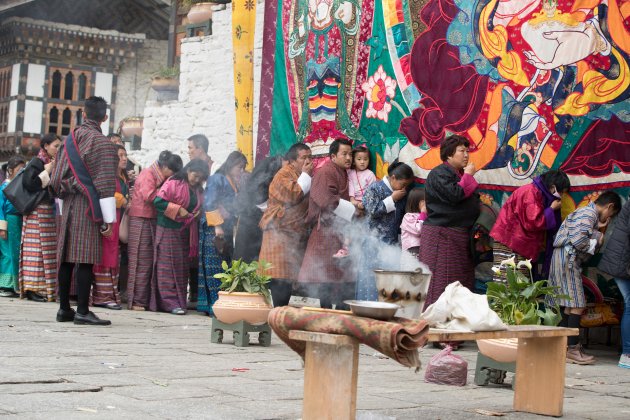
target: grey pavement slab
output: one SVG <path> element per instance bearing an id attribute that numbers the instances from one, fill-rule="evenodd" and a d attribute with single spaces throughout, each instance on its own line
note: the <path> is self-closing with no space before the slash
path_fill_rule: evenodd
<path id="1" fill-rule="evenodd" d="M 97 315 L 113 320 L 110 327 L 75 326 L 71 323 L 56 323 L 54 319 L 57 308 L 54 304 L 0 298 L 0 417 L 26 419 L 300 419 L 303 391 L 303 365 L 299 357 L 274 336 L 270 347 L 253 346 L 240 348 L 233 346 L 229 332 L 223 344 L 210 344 L 210 318 L 193 312 L 183 316 L 146 312 L 96 310 Z M 513 393 L 509 385 L 513 375 L 508 375 L 506 386 L 477 387 L 473 383 L 477 348 L 474 343 L 468 343 L 457 353 L 468 362 L 468 386 L 455 387 L 424 383 L 424 367 L 418 374 L 364 346 L 360 348 L 357 419 L 362 420 L 416 419 L 471 419 L 489 417 L 475 410 L 499 412 L 509 419 L 540 419 L 544 417 L 512 411 Z M 598 364 L 591 366 L 568 365 L 565 393 L 565 419 L 630 419 L 630 370 L 618 369 L 616 349 L 599 346 L 593 351 L 598 358 Z M 421 350 L 421 359 L 424 365 L 439 351 L 428 347 Z"/>

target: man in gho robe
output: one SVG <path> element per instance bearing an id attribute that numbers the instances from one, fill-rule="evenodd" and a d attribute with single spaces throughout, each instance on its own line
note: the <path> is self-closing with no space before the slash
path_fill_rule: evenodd
<path id="1" fill-rule="evenodd" d="M 302 143 L 292 145 L 285 157 L 288 164 L 281 168 L 274 177 L 269 187 L 269 196 L 266 209 L 259 225 L 263 230 L 263 237 L 259 260 L 271 263 L 271 267 L 265 274 L 272 276 L 270 287 L 274 306 L 283 306 L 287 305 L 291 296 L 293 286 L 298 277 L 308 237 L 308 226 L 303 222 L 307 216 L 309 207 L 309 193 L 311 186 L 311 176 L 313 165 L 310 148 Z"/>
<path id="2" fill-rule="evenodd" d="M 298 279 L 296 295 L 320 299 L 321 306 L 330 309 L 334 303 L 337 308 L 344 305 L 342 301 L 355 298 L 355 282 L 352 268 L 344 259 L 343 263 L 332 257 L 343 244 L 342 229 L 350 221 L 356 212 L 360 212 L 349 200 L 347 169 L 351 167 L 352 157 L 350 140 L 338 139 L 331 144 L 329 152 L 330 160 L 319 169 L 314 176 L 310 192 L 307 222 L 313 226 Z"/>

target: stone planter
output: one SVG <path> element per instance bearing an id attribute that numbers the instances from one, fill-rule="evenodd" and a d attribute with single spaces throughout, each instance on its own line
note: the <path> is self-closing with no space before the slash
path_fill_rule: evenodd
<path id="1" fill-rule="evenodd" d="M 158 101 L 164 101 L 177 100 L 179 91 L 179 80 L 175 78 L 154 77 L 151 82 L 151 88 L 156 92 L 158 97 Z"/>
<path id="2" fill-rule="evenodd" d="M 196 24 L 206 22 L 212 18 L 212 7 L 216 5 L 211 2 L 203 2 L 201 3 L 196 3 L 192 4 L 190 9 L 187 15 L 188 21 L 192 24 Z"/>
<path id="3" fill-rule="evenodd" d="M 269 312 L 272 308 L 262 295 L 239 292 L 228 293 L 220 290 L 218 300 L 213 306 L 213 311 L 217 319 L 222 322 L 227 324 L 231 324 L 242 320 L 252 325 L 260 325 L 266 323 Z"/>
<path id="4" fill-rule="evenodd" d="M 484 340 L 477 340 L 477 346 L 482 354 L 498 362 L 507 363 L 512 363 L 516 362 L 517 354 L 518 339 L 488 339 Z"/>
<path id="5" fill-rule="evenodd" d="M 123 120 L 120 125 L 120 129 L 122 136 L 127 138 L 131 138 L 135 136 L 141 137 L 143 129 L 143 117 L 130 117 Z"/>

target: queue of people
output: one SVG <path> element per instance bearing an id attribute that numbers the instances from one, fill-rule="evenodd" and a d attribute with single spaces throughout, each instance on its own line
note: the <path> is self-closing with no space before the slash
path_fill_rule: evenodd
<path id="1" fill-rule="evenodd" d="M 235 150 L 213 174 L 208 138 L 198 134 L 187 139 L 190 161 L 184 166 L 180 156 L 164 150 L 156 161 L 137 175 L 129 169 L 125 148 L 101 132 L 100 126 L 107 118 L 105 100 L 94 96 L 85 101 L 83 124 L 63 140 L 52 134 L 42 136 L 40 153 L 29 162 L 17 155 L 9 160 L 0 193 L 0 296 L 19 297 L 41 302 L 59 301 L 57 321 L 81 324 L 110 325 L 88 309 L 92 305 L 114 310 L 123 309 L 118 277 L 121 255 L 119 232 L 126 229 L 129 272 L 126 287 L 127 309 L 159 311 L 185 315 L 190 302 L 197 304 L 197 310 L 212 316 L 220 285 L 214 275 L 221 272 L 221 262 L 238 258 L 270 262 L 271 290 L 274 306 L 287 305 L 292 294 L 317 299 L 323 308 L 345 308 L 345 299 L 377 300 L 378 294 L 372 270 L 376 268 L 407 269 L 423 262 L 432 272 L 425 306 L 434 303 L 449 284 L 457 281 L 471 290 L 474 286 L 474 267 L 471 252 L 471 231 L 481 211 L 475 165 L 469 159 L 469 141 L 455 134 L 443 140 L 439 153 L 443 163 L 430 171 L 423 188 L 413 187 L 414 170 L 401 161 L 392 163 L 381 181 L 369 169 L 370 151 L 343 138 L 332 142 L 327 160 L 315 173 L 310 147 L 295 143 L 283 157 L 270 157 L 259 163 L 252 174 L 246 173 L 247 158 Z M 571 298 L 560 301 L 566 315 L 562 325 L 575 327 L 585 306 L 580 265 L 603 245 L 602 230 L 621 209 L 621 199 L 615 192 L 604 192 L 592 203 L 571 213 L 564 222 L 560 219 L 561 196 L 570 190 L 569 178 L 561 171 L 550 170 L 514 192 L 505 203 L 490 234 L 494 241 L 494 259 L 536 260 L 544 249 L 539 278 L 544 278 Z M 600 269 L 616 278 L 625 300 L 626 312 L 621 325 L 625 351 L 619 366 L 628 367 L 630 318 L 627 314 L 630 276 L 628 229 L 630 207 L 626 204 L 614 229 L 612 245 L 605 250 Z M 34 209 L 21 215 L 1 191 L 19 174 L 27 192 L 42 195 Z M 574 363 L 589 364 L 593 361 L 572 337 L 567 358 Z M 401 259 L 394 261 L 381 255 L 384 247 L 398 247 Z M 70 307 L 70 294 L 76 295 L 77 310 Z M 498 273 L 496 280 L 504 281 L 504 273 Z"/>

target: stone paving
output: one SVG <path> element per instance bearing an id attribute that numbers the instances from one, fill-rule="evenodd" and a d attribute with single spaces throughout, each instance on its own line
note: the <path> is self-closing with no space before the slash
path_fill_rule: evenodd
<path id="1" fill-rule="evenodd" d="M 300 419 L 303 388 L 303 372 L 301 359 L 274 336 L 270 347 L 237 348 L 231 344 L 231 333 L 226 333 L 225 344 L 210 344 L 210 318 L 192 312 L 185 316 L 145 312 L 95 310 L 98 315 L 113 320 L 110 327 L 75 326 L 71 323 L 54 322 L 57 305 L 2 298 L 0 302 L 0 417 L 38 419 L 127 419 Z M 378 354 L 368 347 L 361 347 L 358 393 L 358 418 L 363 420 L 398 419 L 463 419 L 489 417 L 476 410 L 500 413 L 511 419 L 531 419 L 544 417 L 512 411 L 513 392 L 509 386 L 480 387 L 473 384 L 476 346 L 468 342 L 458 354 L 469 362 L 468 386 L 454 387 L 428 384 L 423 381 L 424 369 L 417 374 Z M 630 370 L 618 369 L 615 349 L 602 347 L 594 351 L 600 362 L 594 366 L 568 365 L 564 409 L 566 419 L 630 419 Z M 437 350 L 427 348 L 422 350 L 421 358 L 424 365 Z"/>

